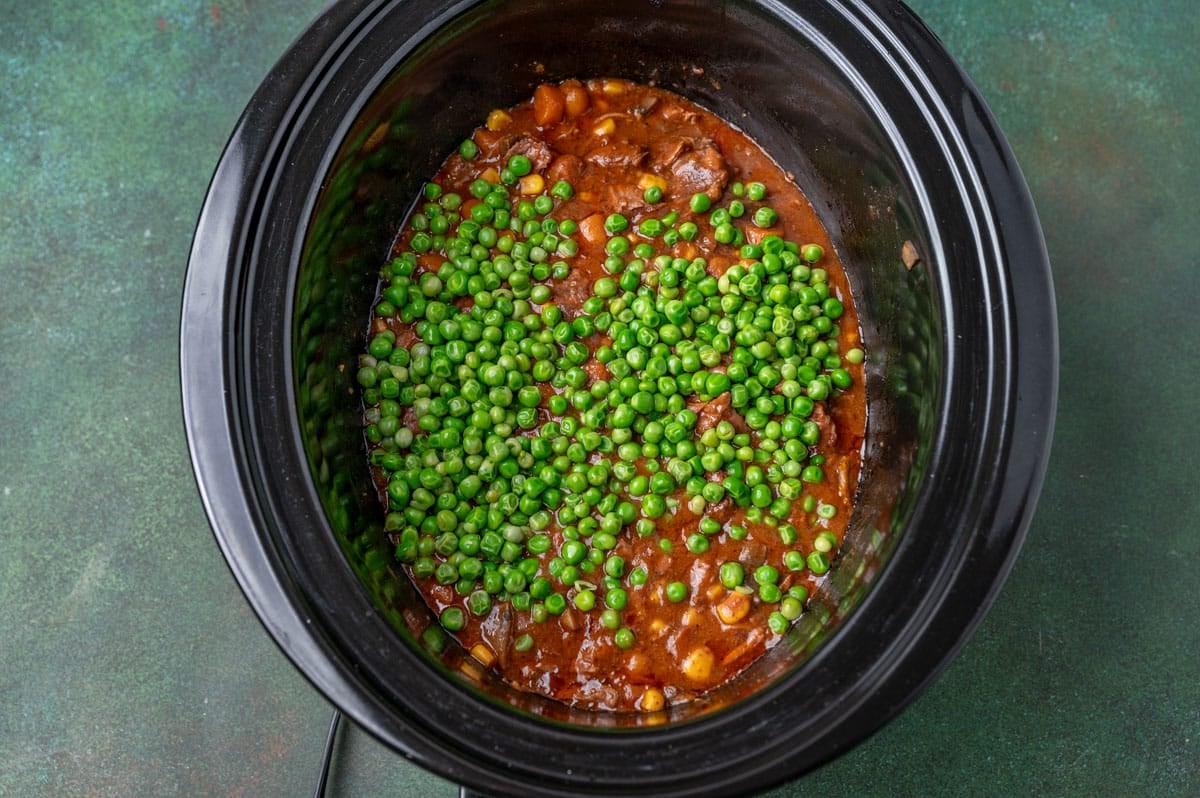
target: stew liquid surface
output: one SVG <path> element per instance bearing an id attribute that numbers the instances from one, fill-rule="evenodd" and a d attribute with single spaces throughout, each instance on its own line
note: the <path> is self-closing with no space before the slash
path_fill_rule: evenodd
<path id="1" fill-rule="evenodd" d="M 866 421 L 858 323 L 841 263 L 807 199 L 766 153 L 733 126 L 671 92 L 615 79 L 540 86 L 530 102 L 492 113 L 431 180 L 396 240 L 360 369 L 372 466 L 398 557 L 427 603 L 477 661 L 517 687 L 585 708 L 653 712 L 704 693 L 736 675 L 780 639 L 834 559 L 854 500 Z"/>

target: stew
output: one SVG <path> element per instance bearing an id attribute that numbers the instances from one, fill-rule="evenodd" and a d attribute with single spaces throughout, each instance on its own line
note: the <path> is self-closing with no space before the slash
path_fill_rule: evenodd
<path id="1" fill-rule="evenodd" d="M 866 421 L 859 328 L 843 269 L 811 206 L 787 175 L 748 136 L 688 100 L 659 88 L 606 79 L 541 85 L 528 103 L 491 113 L 427 184 L 395 242 L 357 377 L 363 393 L 370 459 L 398 559 L 442 624 L 478 662 L 511 684 L 579 707 L 654 712 L 703 694 L 734 676 L 781 639 L 834 559 L 854 498 Z"/>

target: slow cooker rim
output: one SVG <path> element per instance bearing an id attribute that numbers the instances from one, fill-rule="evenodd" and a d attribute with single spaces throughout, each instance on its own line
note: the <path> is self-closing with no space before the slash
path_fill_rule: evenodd
<path id="1" fill-rule="evenodd" d="M 226 558 L 268 629 L 298 666 L 319 688 L 345 709 L 353 707 L 350 713 L 371 731 L 395 746 L 397 741 L 391 730 L 372 727 L 371 714 L 387 710 L 378 703 L 368 701 L 358 694 L 358 690 L 346 690 L 342 680 L 353 663 L 340 663 L 340 668 L 332 668 L 320 660 L 334 652 L 324 651 L 319 644 L 311 650 L 301 645 L 297 651 L 297 639 L 290 635 L 291 629 L 277 617 L 263 619 L 263 610 L 251 594 L 257 594 L 260 602 L 266 592 L 277 592 L 288 596 L 285 600 L 300 618 L 305 614 L 305 598 L 277 578 L 278 557 L 270 551 L 270 541 L 264 535 L 260 540 L 265 550 L 260 553 L 266 564 L 258 562 L 251 551 L 241 544 L 246 541 L 221 532 L 235 521 L 229 516 L 230 508 L 223 505 L 220 494 L 230 491 L 247 493 L 246 475 L 231 484 L 228 480 L 218 485 L 210 466 L 205 476 L 201 476 L 202 462 L 213 457 L 212 448 L 203 436 L 193 436 L 193 428 L 202 421 L 205 411 L 201 411 L 194 396 L 189 402 L 189 388 L 197 385 L 199 360 L 194 348 L 190 352 L 186 342 L 194 337 L 190 335 L 208 328 L 195 315 L 198 300 L 188 303 L 201 290 L 200 283 L 207 283 L 207 289 L 214 289 L 213 280 L 201 280 L 200 263 L 213 263 L 209 237 L 201 234 L 202 230 L 228 225 L 227 229 L 241 228 L 245 218 L 216 207 L 216 199 L 212 193 L 202 215 L 193 252 L 193 263 L 197 265 L 197 272 L 189 267 L 188 286 L 185 291 L 184 326 L 181 356 L 185 365 L 184 401 L 188 418 L 189 444 L 192 448 L 193 459 L 197 464 L 197 476 L 209 515 Z M 301 103 L 295 99 L 293 105 L 286 109 L 279 105 L 254 108 L 247 112 L 251 119 L 244 119 L 234 137 L 213 182 L 213 191 L 219 195 L 222 189 L 241 176 L 232 174 L 236 166 L 242 164 L 261 165 L 264 161 L 246 156 L 254 150 L 261 150 L 276 146 L 278 142 L 267 142 L 260 137 L 261 131 L 268 128 L 257 127 L 263 113 L 277 112 L 281 117 Z M 368 17 L 390 2 L 363 3 L 363 13 L 355 20 L 349 5 L 331 8 L 320 20 L 321 32 L 345 30 L 351 24 L 367 24 Z M 289 87 L 299 94 L 303 89 L 306 61 L 299 51 L 302 45 L 314 46 L 308 39 L 304 38 L 282 61 L 280 69 L 285 85 L 282 91 L 282 96 L 295 98 Z M 419 745 L 407 737 L 399 741 L 401 749 L 412 746 L 404 751 L 429 765 L 431 757 L 438 762 L 434 768 L 446 774 L 445 751 L 435 745 L 426 746 L 423 739 Z M 990 601 L 980 605 L 975 619 L 966 627 L 961 627 L 960 639 L 942 656 L 942 666 L 971 630 Z M 1006 552 L 1007 560 L 990 592 L 993 596 L 1015 555 L 1016 547 L 1010 539 Z M 1025 494 L 1025 503 L 1029 504 L 1041 479 L 1036 470 Z M 859 14 L 869 15 L 875 20 L 880 17 L 871 15 L 866 3 L 843 3 L 842 8 L 855 8 Z M 914 689 L 903 702 L 894 702 L 890 715 L 898 711 L 920 689 Z M 227 263 L 232 263 L 239 255 L 236 240 L 228 252 Z M 231 442 L 237 438 L 237 430 L 225 424 L 224 433 Z M 646 732 L 666 739 L 676 732 L 666 730 Z M 246 519 L 238 519 L 253 525 L 261 523 L 262 518 L 254 518 L 251 511 Z M 472 778 L 464 778 L 483 786 L 477 774 L 471 772 Z M 936 675 L 939 667 L 926 674 L 925 683 Z M 227 405 L 221 412 L 228 416 L 232 410 Z M 746 774 L 743 770 L 738 785 L 744 784 Z M 1011 154 L 1005 154 L 1003 161 L 1011 162 Z M 201 358 L 211 365 L 213 358 Z M 843 745 L 860 739 L 861 734 Z M 420 728 L 408 725 L 406 731 Z M 220 294 L 224 287 L 220 285 L 216 292 Z M 458 778 L 452 768 L 450 776 Z M 1047 428 L 1045 437 L 1048 443 L 1049 432 Z M 315 36 L 311 30 L 305 37 Z M 226 351 L 218 360 L 229 355 Z M 900 6 L 892 4 L 893 11 Z M 1019 519 L 1016 526 L 1023 527 Z M 274 86 L 275 91 L 280 91 L 280 87 Z M 928 48 L 932 42 L 924 42 Z M 488 773 L 489 783 L 493 775 Z M 211 423 L 213 418 L 204 418 Z M 247 206 L 242 212 L 251 210 Z M 831 750 L 829 756 L 837 751 Z"/>

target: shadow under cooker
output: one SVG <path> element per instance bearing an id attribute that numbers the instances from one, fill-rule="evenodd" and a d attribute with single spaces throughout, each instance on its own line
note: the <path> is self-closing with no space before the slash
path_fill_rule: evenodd
<path id="1" fill-rule="evenodd" d="M 1057 362 L 1052 289 L 1040 231 L 1019 172 L 981 101 L 929 32 L 900 4 L 844 2 L 794 8 L 783 3 L 498 3 L 350 2 L 331 8 L 287 53 L 256 95 L 222 159 L 197 231 L 185 294 L 182 345 L 185 414 L 198 480 L 219 542 L 247 597 L 283 650 L 331 700 L 382 741 L 446 777 L 503 794 L 725 795 L 762 788 L 810 769 L 875 731 L 932 680 L 981 618 L 1017 554 L 1041 481 L 1052 424 Z M 408 629 L 429 624 L 428 611 L 396 568 L 366 467 L 359 399 L 350 389 L 381 262 L 420 185 L 490 109 L 520 102 L 539 82 L 615 76 L 674 90 L 739 126 L 789 171 L 812 202 L 847 267 L 868 353 L 869 418 L 859 499 L 836 567 L 788 637 L 731 684 L 662 718 L 575 710 L 492 682 L 463 679 L 452 641 L 438 653 Z M 910 270 L 899 256 L 907 240 L 922 258 Z"/>

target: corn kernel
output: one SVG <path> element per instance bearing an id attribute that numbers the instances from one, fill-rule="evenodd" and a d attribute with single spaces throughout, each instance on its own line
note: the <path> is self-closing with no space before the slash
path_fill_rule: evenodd
<path id="1" fill-rule="evenodd" d="M 508 124 L 512 122 L 512 118 L 505 110 L 497 109 L 490 112 L 486 119 L 486 126 L 489 131 L 496 132 L 505 128 Z"/>
<path id="2" fill-rule="evenodd" d="M 665 706 L 665 697 L 661 690 L 653 687 L 646 689 L 642 695 L 638 703 L 638 708 L 645 712 L 656 712 L 662 710 Z"/>
<path id="3" fill-rule="evenodd" d="M 519 183 L 519 190 L 521 194 L 528 195 L 540 194 L 545 189 L 545 181 L 541 174 L 533 173 L 520 178 Z"/>
<path id="4" fill-rule="evenodd" d="M 615 80 L 605 80 L 602 86 L 602 90 L 604 94 L 612 96 L 623 94 L 628 88 L 628 84 L 623 81 Z"/>
<path id="5" fill-rule="evenodd" d="M 667 182 L 665 178 L 651 173 L 644 173 L 640 176 L 638 186 L 644 191 L 651 187 L 656 187 L 664 191 L 667 187 Z"/>
<path id="6" fill-rule="evenodd" d="M 470 653 L 473 657 L 486 667 L 490 667 L 495 660 L 495 655 L 490 648 L 480 642 L 472 648 Z"/>
<path id="7" fill-rule="evenodd" d="M 499 171 L 494 167 L 489 167 L 480 174 L 480 178 L 494 185 L 500 183 L 500 178 Z"/>
<path id="8" fill-rule="evenodd" d="M 712 652 L 707 646 L 701 645 L 689 653 L 685 658 L 682 664 L 682 672 L 688 679 L 698 682 L 704 682 L 710 678 L 714 661 L 714 656 Z"/>
<path id="9" fill-rule="evenodd" d="M 751 607 L 751 597 L 738 591 L 731 591 L 716 607 L 717 614 L 722 622 L 729 625 L 734 624 L 746 617 Z"/>
<path id="10" fill-rule="evenodd" d="M 608 117 L 596 125 L 592 131 L 595 136 L 600 137 L 610 136 L 615 130 L 615 122 L 612 117 Z"/>

